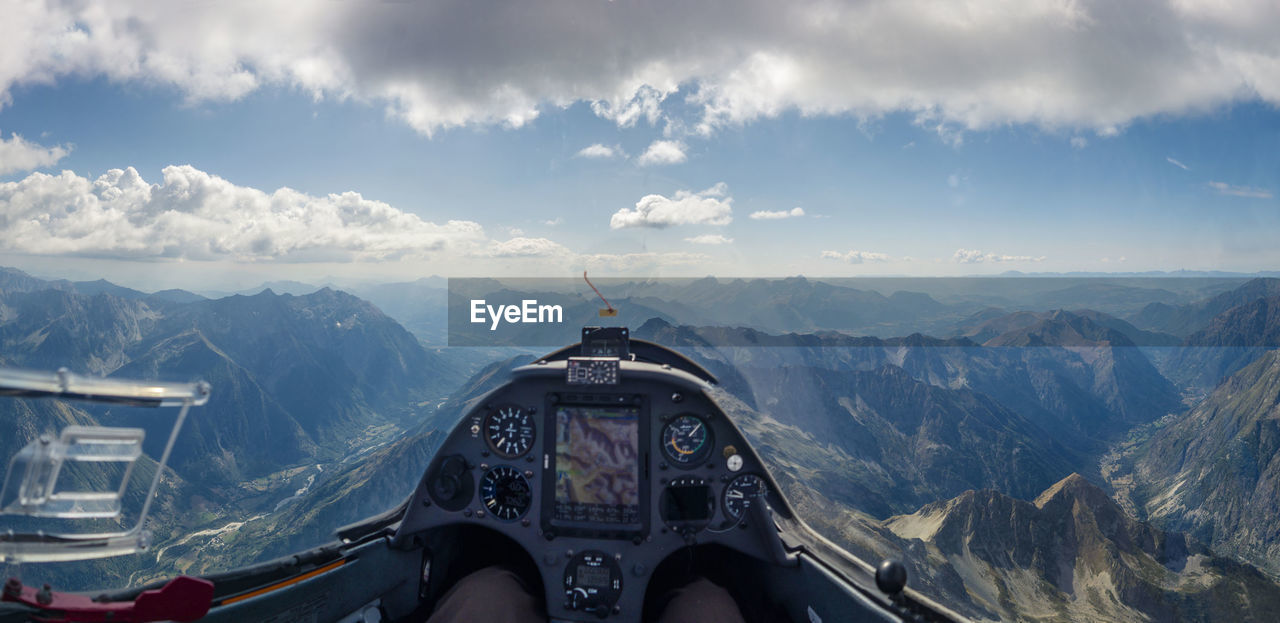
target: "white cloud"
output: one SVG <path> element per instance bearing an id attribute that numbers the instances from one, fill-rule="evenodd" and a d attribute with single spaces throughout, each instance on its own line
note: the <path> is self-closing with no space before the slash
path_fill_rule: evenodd
<path id="1" fill-rule="evenodd" d="M 696 193 L 685 190 L 677 191 L 672 198 L 654 194 L 644 196 L 636 204 L 634 209 L 624 208 L 613 214 L 610 221 L 610 228 L 615 229 L 638 227 L 663 228 L 675 225 L 700 224 L 709 225 L 726 225 L 732 221 L 732 198 L 725 196 L 728 187 L 722 182 L 706 190 Z"/>
<path id="2" fill-rule="evenodd" d="M 1197 113 L 1236 100 L 1280 101 L 1280 49 L 1273 31 L 1280 18 L 1280 4 L 1266 0 L 1206 3 L 1175 0 L 1149 2 L 976 0 L 830 3 L 823 0 L 744 0 L 707 6 L 675 2 L 553 0 L 496 7 L 466 1 L 301 3 L 292 0 L 157 4 L 149 0 L 87 0 L 71 3 L 20 0 L 8 3 L 0 27 L 0 104 L 12 95 L 14 87 L 104 76 L 113 81 L 175 87 L 190 100 L 234 100 L 263 87 L 293 88 L 321 97 L 372 103 L 424 133 L 472 123 L 521 126 L 545 110 L 587 101 L 595 113 L 625 127 L 642 121 L 656 125 L 672 114 L 663 107 L 687 89 L 677 108 L 694 107 L 689 125 L 706 131 L 796 111 L 803 115 L 851 115 L 867 118 L 907 111 L 949 143 L 960 141 L 961 132 L 1013 124 L 1089 128 L 1101 136 L 1112 135 L 1136 119 L 1165 114 Z"/>
<path id="3" fill-rule="evenodd" d="M 595 159 L 609 159 L 627 156 L 619 145 L 609 146 L 597 143 L 584 148 L 577 152 L 576 157 Z"/>
<path id="4" fill-rule="evenodd" d="M 1209 181 L 1208 186 L 1220 195 L 1225 195 L 1249 198 L 1253 198 L 1268 199 L 1273 198 L 1273 193 L 1266 189 L 1256 187 L 1231 185 L 1223 182 L 1215 181 Z"/>
<path id="5" fill-rule="evenodd" d="M 1044 256 L 1019 256 L 991 253 L 985 253 L 979 250 L 972 250 L 960 248 L 952 255 L 955 262 L 968 264 L 981 263 L 1037 262 L 1041 262 L 1048 258 Z"/>
<path id="6" fill-rule="evenodd" d="M 1069 141 L 1072 148 L 1078 149 L 1082 149 L 1088 145 L 1088 141 L 1086 138 L 1079 136 L 1073 136 Z"/>
<path id="7" fill-rule="evenodd" d="M 886 262 L 891 259 L 887 254 L 875 252 L 868 252 L 852 250 L 847 252 L 829 251 L 830 250 L 821 252 L 821 258 L 842 261 L 853 264 L 862 264 L 868 262 Z"/>
<path id="8" fill-rule="evenodd" d="M 516 237 L 503 242 L 494 241 L 479 255 L 504 258 L 519 257 L 546 257 L 561 256 L 568 257 L 573 255 L 571 251 L 562 245 L 545 238 Z"/>
<path id="9" fill-rule="evenodd" d="M 54 146 L 48 147 L 27 141 L 17 134 L 12 134 L 9 140 L 0 135 L 0 175 L 5 175 L 53 166 L 70 152 L 71 146 Z"/>
<path id="10" fill-rule="evenodd" d="M 592 109 L 594 113 L 603 118 L 614 121 L 621 127 L 632 127 L 641 117 L 651 124 L 656 124 L 662 116 L 661 105 L 666 98 L 677 90 L 674 84 L 670 84 L 663 91 L 645 84 L 637 87 L 629 99 L 615 98 L 605 101 L 599 100 L 592 102 Z"/>
<path id="11" fill-rule="evenodd" d="M 749 218 L 757 220 L 774 220 L 805 216 L 803 208 L 797 207 L 788 211 L 784 210 L 778 211 L 758 211 L 750 214 Z"/>
<path id="12" fill-rule="evenodd" d="M 375 261 L 428 257 L 439 251 L 464 251 L 482 244 L 486 238 L 479 223 L 453 220 L 439 225 L 352 192 L 317 197 L 283 187 L 270 193 L 236 184 L 186 165 L 165 167 L 161 184 L 147 184 L 133 168 L 111 170 L 93 181 L 66 170 L 55 176 L 36 172 L 17 182 L 0 183 L 0 250 L 33 255 L 63 255 L 129 259 L 173 259 L 300 262 L 319 261 Z"/>
<path id="13" fill-rule="evenodd" d="M 563 217 L 558 217 L 542 221 L 543 224 L 549 226 L 557 226 L 563 223 Z"/>
<path id="14" fill-rule="evenodd" d="M 1167 162 L 1184 170 L 1188 171 L 1191 169 L 1187 165 L 1171 157 L 1166 157 Z"/>
<path id="15" fill-rule="evenodd" d="M 733 238 L 728 238 L 719 234 L 706 234 L 697 236 L 685 238 L 683 239 L 687 242 L 695 244 L 714 245 L 729 244 L 733 242 Z"/>
<path id="16" fill-rule="evenodd" d="M 687 158 L 685 151 L 686 146 L 683 142 L 676 140 L 658 140 L 653 142 L 641 156 L 636 161 L 641 166 L 648 166 L 677 164 L 685 162 Z"/>

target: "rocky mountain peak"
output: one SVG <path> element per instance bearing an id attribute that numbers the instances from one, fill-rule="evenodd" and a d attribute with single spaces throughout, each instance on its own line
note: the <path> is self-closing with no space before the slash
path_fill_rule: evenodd
<path id="1" fill-rule="evenodd" d="M 1114 501 L 1100 488 L 1077 473 L 1072 473 L 1047 489 L 1036 498 L 1033 503 L 1037 508 L 1044 509 L 1049 505 L 1065 501 L 1072 503 L 1080 502 L 1095 510 L 1118 508 Z"/>

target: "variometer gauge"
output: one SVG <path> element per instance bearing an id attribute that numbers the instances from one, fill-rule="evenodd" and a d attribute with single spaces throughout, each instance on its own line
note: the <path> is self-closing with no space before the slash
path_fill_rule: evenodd
<path id="1" fill-rule="evenodd" d="M 532 500 L 532 489 L 527 479 L 516 467 L 500 465 L 487 470 L 480 483 L 481 500 L 484 506 L 493 516 L 506 521 L 513 521 L 520 518 L 529 510 Z"/>
<path id="2" fill-rule="evenodd" d="M 535 426 L 532 418 L 520 407 L 515 405 L 503 405 L 490 412 L 485 421 L 485 434 L 487 442 L 493 451 L 503 458 L 517 458 L 525 454 L 532 447 L 535 436 Z"/>
<path id="3" fill-rule="evenodd" d="M 733 479 L 724 489 L 722 506 L 726 516 L 735 521 L 740 521 L 752 504 L 766 495 L 767 487 L 763 478 L 754 474 L 742 474 Z"/>
<path id="4" fill-rule="evenodd" d="M 674 464 L 683 468 L 699 464 L 710 454 L 714 446 L 713 436 L 704 420 L 695 415 L 681 415 L 667 424 L 662 430 L 662 445 L 664 453 Z"/>

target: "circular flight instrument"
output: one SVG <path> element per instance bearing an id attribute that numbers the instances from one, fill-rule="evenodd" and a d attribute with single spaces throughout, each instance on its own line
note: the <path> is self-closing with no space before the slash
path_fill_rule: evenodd
<path id="1" fill-rule="evenodd" d="M 513 521 L 520 518 L 529 510 L 532 500 L 532 492 L 530 484 L 526 477 L 514 466 L 500 465 L 487 470 L 480 483 L 480 495 L 484 507 L 497 518 L 508 521 Z"/>
<path id="2" fill-rule="evenodd" d="M 503 405 L 490 412 L 486 419 L 485 426 L 486 440 L 493 451 L 503 458 L 517 458 L 525 454 L 533 445 L 535 434 L 535 426 L 533 420 L 521 407 L 514 405 Z"/>
<path id="3" fill-rule="evenodd" d="M 763 478 L 754 474 L 742 474 L 733 479 L 725 488 L 723 494 L 723 508 L 726 515 L 734 521 L 740 520 L 754 501 L 766 495 L 767 487 Z"/>
<path id="4" fill-rule="evenodd" d="M 662 431 L 662 446 L 665 455 L 678 466 L 686 467 L 701 463 L 712 451 L 714 444 L 711 431 L 702 419 L 693 415 L 681 415 L 667 424 Z"/>

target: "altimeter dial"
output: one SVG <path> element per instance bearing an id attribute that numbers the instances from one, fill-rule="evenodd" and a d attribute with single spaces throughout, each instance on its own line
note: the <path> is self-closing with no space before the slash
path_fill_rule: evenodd
<path id="1" fill-rule="evenodd" d="M 517 458 L 525 454 L 532 447 L 535 437 L 535 425 L 533 419 L 521 407 L 514 405 L 504 405 L 495 409 L 487 416 L 485 424 L 485 434 L 488 444 L 495 453 L 504 458 Z"/>
<path id="2" fill-rule="evenodd" d="M 532 491 L 528 480 L 515 466 L 499 465 L 488 470 L 481 479 L 480 488 L 481 500 L 485 509 L 498 519 L 509 521 L 517 520 L 528 512 L 532 501 Z"/>
<path id="3" fill-rule="evenodd" d="M 763 478 L 754 474 L 742 474 L 733 479 L 724 489 L 722 507 L 725 513 L 730 519 L 737 521 L 741 519 L 752 504 L 757 502 L 767 494 L 767 487 Z"/>

